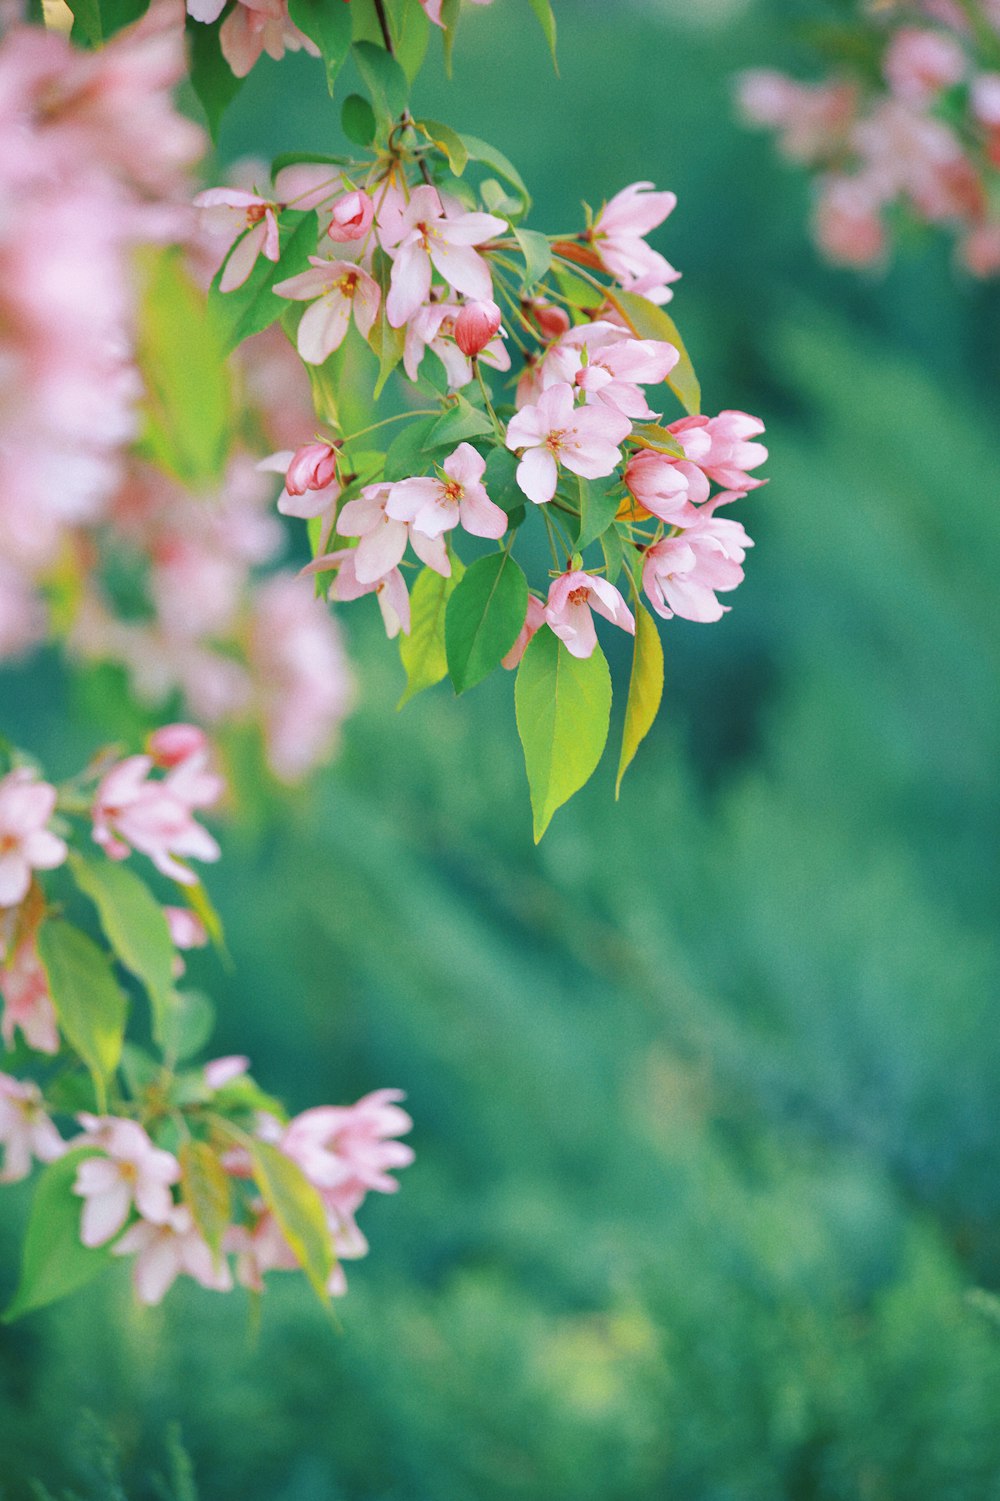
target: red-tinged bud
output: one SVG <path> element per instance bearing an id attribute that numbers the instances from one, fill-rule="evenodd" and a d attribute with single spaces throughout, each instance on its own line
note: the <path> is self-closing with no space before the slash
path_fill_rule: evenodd
<path id="1" fill-rule="evenodd" d="M 311 443 L 299 448 L 293 456 L 286 473 L 285 486 L 289 495 L 303 495 L 306 491 L 324 489 L 335 480 L 337 455 L 334 447 L 326 443 Z"/>
<path id="2" fill-rule="evenodd" d="M 175 767 L 207 747 L 207 739 L 203 731 L 195 725 L 177 723 L 160 727 L 149 735 L 147 744 L 149 753 L 157 765 L 164 768 Z"/>
<path id="3" fill-rule="evenodd" d="M 358 240 L 366 234 L 371 226 L 374 215 L 374 208 L 371 198 L 363 191 L 354 191 L 343 196 L 333 205 L 331 222 L 327 232 L 329 237 L 336 242 L 345 242 Z"/>
<path id="4" fill-rule="evenodd" d="M 482 301 L 472 301 L 465 304 L 455 321 L 454 337 L 459 349 L 468 357 L 477 356 L 500 331 L 502 316 L 499 308 L 493 301 Z"/>
<path id="5" fill-rule="evenodd" d="M 547 340 L 557 339 L 567 332 L 571 326 L 569 317 L 565 310 L 555 305 L 547 303 L 539 299 L 530 304 L 530 311 L 539 330 Z"/>

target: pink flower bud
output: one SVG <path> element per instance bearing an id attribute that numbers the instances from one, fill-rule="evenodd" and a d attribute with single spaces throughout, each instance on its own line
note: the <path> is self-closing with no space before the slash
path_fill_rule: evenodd
<path id="1" fill-rule="evenodd" d="M 462 353 L 469 357 L 477 356 L 500 331 L 502 317 L 500 309 L 494 302 L 487 300 L 467 302 L 455 320 L 455 340 Z"/>
<path id="2" fill-rule="evenodd" d="M 205 733 L 195 725 L 178 723 L 160 727 L 149 735 L 148 742 L 149 752 L 156 764 L 164 768 L 171 768 L 179 765 L 190 757 L 204 750 L 207 744 Z"/>
<path id="3" fill-rule="evenodd" d="M 336 479 L 336 450 L 328 443 L 311 443 L 299 448 L 294 454 L 287 470 L 285 484 L 288 495 L 302 495 L 308 490 L 322 490 Z"/>
<path id="4" fill-rule="evenodd" d="M 365 192 L 355 191 L 342 196 L 333 206 L 331 222 L 327 232 L 329 237 L 336 242 L 346 242 L 360 239 L 367 233 L 373 221 L 374 209 L 371 199 Z"/>
<path id="5" fill-rule="evenodd" d="M 208 934 L 204 924 L 199 916 L 188 907 L 167 906 L 163 909 L 171 939 L 176 948 L 184 950 L 208 946 Z"/>
<path id="6" fill-rule="evenodd" d="M 536 299 L 530 306 L 530 310 L 536 324 L 547 340 L 552 340 L 560 337 L 570 329 L 570 320 L 565 310 L 555 305 L 546 303 L 540 299 Z"/>

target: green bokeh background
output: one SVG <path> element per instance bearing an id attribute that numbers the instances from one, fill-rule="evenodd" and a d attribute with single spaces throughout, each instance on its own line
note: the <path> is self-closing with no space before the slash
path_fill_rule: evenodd
<path id="1" fill-rule="evenodd" d="M 0 1331 L 0 1482 L 9 1501 L 30 1496 L 30 1476 L 104 1500 L 119 1494 L 79 1424 L 88 1410 L 118 1446 L 128 1498 L 189 1493 L 155 1485 L 176 1422 L 204 1501 L 983 1501 L 1000 1490 L 1000 1148 L 996 1006 L 997 646 L 993 597 L 1000 563 L 996 405 L 1000 297 L 954 276 L 942 238 L 910 230 L 888 274 L 861 278 L 821 267 L 806 240 L 807 184 L 732 120 L 728 79 L 742 65 L 794 61 L 790 5 L 559 0 L 561 78 L 554 79 L 526 0 L 468 14 L 450 83 L 436 60 L 416 88 L 416 108 L 493 141 L 517 162 L 536 195 L 539 228 L 556 231 L 636 177 L 676 189 L 681 205 L 655 241 L 685 273 L 673 305 L 703 377 L 706 410 L 741 406 L 768 421 L 771 483 L 740 508 L 757 545 L 731 614 L 716 626 L 668 625 L 666 705 L 615 806 L 608 764 L 535 850 L 508 677 L 455 702 L 443 686 L 395 715 L 402 671 L 364 605 L 348 619 L 363 689 L 338 765 L 301 793 L 259 796 L 211 876 L 236 968 L 197 970 L 221 1003 L 216 1052 L 249 1051 L 261 1082 L 298 1108 L 392 1083 L 408 1091 L 417 1155 L 398 1196 L 368 1202 L 362 1220 L 373 1245 L 331 1327 L 296 1281 L 277 1279 L 253 1331 L 245 1302 L 180 1285 L 161 1310 L 137 1310 L 122 1272 L 51 1311 Z M 334 148 L 339 134 L 317 64 L 298 57 L 256 70 L 223 129 L 222 156 Z M 60 668 L 51 663 L 0 678 L 5 724 L 57 769 L 70 769 L 102 738 L 94 692 L 69 728 Z M 8 1191 L 0 1237 L 0 1293 L 13 1286 L 25 1196 Z"/>

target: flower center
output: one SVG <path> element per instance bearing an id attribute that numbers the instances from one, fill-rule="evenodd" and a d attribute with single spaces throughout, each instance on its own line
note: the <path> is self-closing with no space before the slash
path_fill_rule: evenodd
<path id="1" fill-rule="evenodd" d="M 574 606 L 578 606 L 587 602 L 589 597 L 589 590 L 584 586 L 578 586 L 571 591 L 567 597 L 567 603 Z"/>
<path id="2" fill-rule="evenodd" d="M 331 292 L 338 292 L 348 300 L 353 299 L 357 289 L 359 278 L 357 271 L 350 271 L 341 276 L 331 289 Z"/>
<path id="3" fill-rule="evenodd" d="M 267 205 L 264 204 L 250 205 L 246 210 L 246 221 L 249 228 L 263 221 L 267 212 Z"/>
<path id="4" fill-rule="evenodd" d="M 464 493 L 462 485 L 454 480 L 442 483 L 438 501 L 440 505 L 452 504 L 460 501 Z"/>
<path id="5" fill-rule="evenodd" d="M 565 435 L 565 430 L 561 430 L 548 433 L 544 445 L 554 454 L 558 454 L 563 445 L 562 441 Z"/>

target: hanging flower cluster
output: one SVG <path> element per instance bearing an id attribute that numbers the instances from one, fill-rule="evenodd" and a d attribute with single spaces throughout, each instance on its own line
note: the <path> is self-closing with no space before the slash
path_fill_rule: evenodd
<path id="1" fill-rule="evenodd" d="M 889 257 L 893 221 L 900 210 L 924 223 L 947 228 L 956 238 L 959 263 L 981 279 L 1000 274 L 1000 217 L 997 206 L 1000 183 L 1000 10 L 995 5 L 944 0 L 892 1 L 870 6 L 850 30 L 850 46 L 839 47 L 839 34 L 833 34 L 834 73 L 817 83 L 803 83 L 776 71 L 754 70 L 742 74 L 737 87 L 740 106 L 747 123 L 775 130 L 783 155 L 817 172 L 813 232 L 822 253 L 833 262 L 858 267 L 882 263 Z"/>
<path id="2" fill-rule="evenodd" d="M 238 1283 L 260 1293 L 268 1271 L 303 1270 L 321 1297 L 347 1291 L 341 1261 L 365 1255 L 368 1248 L 355 1217 L 369 1191 L 395 1191 L 389 1172 L 412 1161 L 412 1151 L 396 1139 L 411 1128 L 396 1090 L 380 1090 L 352 1106 L 313 1108 L 292 1119 L 250 1079 L 246 1058 L 222 1058 L 198 1067 L 190 1061 L 211 1028 L 203 997 L 183 991 L 184 951 L 204 946 L 217 922 L 191 862 L 215 862 L 221 850 L 200 819 L 225 792 L 202 731 L 174 723 L 152 733 L 145 753 L 119 758 L 109 751 L 62 788 L 45 782 L 32 766 L 17 765 L 0 778 L 0 1031 L 9 1053 L 42 1079 L 0 1071 L 0 1182 L 18 1182 L 43 1163 L 13 1313 L 24 1313 L 76 1288 L 119 1256 L 133 1258 L 135 1291 L 143 1303 L 158 1303 L 179 1274 L 222 1292 Z M 139 984 L 149 999 L 153 1052 L 128 1037 L 128 990 Z M 185 904 L 163 903 L 134 867 L 144 861 L 175 886 Z M 104 941 L 90 937 L 95 917 Z"/>

